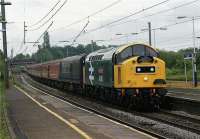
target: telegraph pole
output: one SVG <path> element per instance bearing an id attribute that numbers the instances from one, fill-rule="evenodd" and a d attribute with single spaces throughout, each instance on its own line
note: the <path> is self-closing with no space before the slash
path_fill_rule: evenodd
<path id="1" fill-rule="evenodd" d="M 94 41 L 92 39 L 91 42 L 92 47 L 91 48 L 93 53 L 94 49 Z"/>
<path id="2" fill-rule="evenodd" d="M 7 21 L 6 23 L 5 10 L 5 5 L 11 5 L 11 3 L 9 2 L 4 2 L 4 0 L 1 0 L 0 5 L 1 3 L 1 12 L 2 16 L 1 14 L 2 18 L 1 21 L 2 25 L 2 29 L 3 43 L 4 59 L 5 66 L 4 75 L 5 84 L 6 88 L 9 88 L 9 84 L 8 73 L 8 65 L 7 50 L 7 45 L 6 30 L 6 25 Z"/>
<path id="3" fill-rule="evenodd" d="M 151 46 L 152 45 L 151 36 L 151 22 L 148 22 L 148 26 L 149 34 L 149 45 Z"/>
<path id="4" fill-rule="evenodd" d="M 192 58 L 193 62 L 193 77 L 194 87 L 197 87 L 198 83 L 197 78 L 197 73 L 196 58 L 196 50 L 195 46 L 196 48 L 195 39 L 195 22 L 194 24 L 195 17 L 192 17 L 193 29 L 193 60 Z"/>
<path id="5" fill-rule="evenodd" d="M 25 23 L 25 20 L 24 23 L 24 45 L 26 42 L 26 30 L 27 32 L 26 27 L 27 27 Z"/>

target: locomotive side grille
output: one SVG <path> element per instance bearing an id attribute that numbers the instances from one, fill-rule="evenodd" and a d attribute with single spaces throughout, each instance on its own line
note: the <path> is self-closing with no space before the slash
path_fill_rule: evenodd
<path id="1" fill-rule="evenodd" d="M 155 67 L 153 66 L 149 66 L 151 67 L 136 67 L 136 73 L 155 73 Z"/>
<path id="2" fill-rule="evenodd" d="M 118 84 L 121 84 L 121 67 L 118 67 Z"/>

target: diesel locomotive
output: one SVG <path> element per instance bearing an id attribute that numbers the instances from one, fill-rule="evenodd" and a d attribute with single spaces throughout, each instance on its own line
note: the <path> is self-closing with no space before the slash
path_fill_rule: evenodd
<path id="1" fill-rule="evenodd" d="M 167 92 L 166 88 L 165 73 L 165 62 L 159 58 L 159 54 L 157 50 L 146 44 L 142 43 L 131 43 L 117 47 L 112 47 L 104 49 L 99 50 L 86 55 L 85 54 L 68 57 L 61 59 L 38 64 L 31 65 L 27 67 L 27 72 L 30 76 L 36 80 L 46 84 L 50 86 L 59 88 L 60 89 L 71 90 L 71 91 L 80 93 L 84 95 L 100 99 L 108 102 L 139 109 L 144 108 L 148 108 L 159 109 L 163 99 Z"/>

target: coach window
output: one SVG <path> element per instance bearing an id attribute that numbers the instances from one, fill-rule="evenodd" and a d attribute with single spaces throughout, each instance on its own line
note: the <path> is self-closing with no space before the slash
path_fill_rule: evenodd
<path id="1" fill-rule="evenodd" d="M 70 65 L 70 71 L 71 73 L 73 69 L 72 65 L 73 66 L 71 62 Z"/>

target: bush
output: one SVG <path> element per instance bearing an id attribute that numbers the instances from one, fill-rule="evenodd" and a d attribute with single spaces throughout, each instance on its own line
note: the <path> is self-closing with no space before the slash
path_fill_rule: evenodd
<path id="1" fill-rule="evenodd" d="M 184 69 L 167 69 L 166 72 L 166 76 L 167 80 L 172 80 L 181 81 L 185 81 L 185 73 Z M 192 81 L 193 79 L 193 77 L 192 70 L 188 70 L 190 71 L 187 71 L 187 79 L 188 81 Z M 197 71 L 198 75 L 197 73 L 198 77 L 198 80 L 200 80 L 200 71 Z"/>

